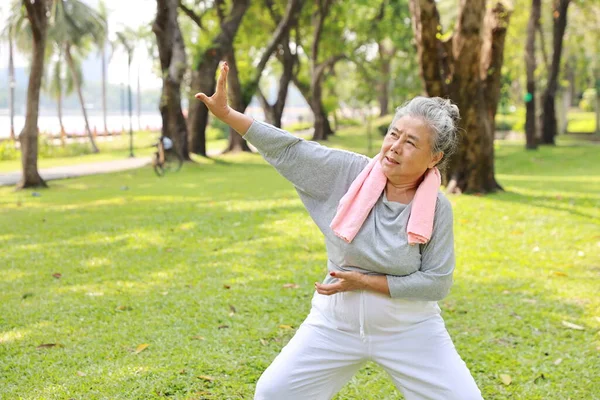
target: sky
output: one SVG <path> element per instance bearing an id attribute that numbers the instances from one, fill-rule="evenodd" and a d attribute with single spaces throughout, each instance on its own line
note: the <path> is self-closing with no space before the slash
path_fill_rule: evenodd
<path id="1" fill-rule="evenodd" d="M 109 12 L 109 38 L 114 41 L 117 32 L 128 26 L 135 29 L 142 25 L 148 25 L 152 23 L 156 12 L 156 0 L 104 0 Z M 137 81 L 137 71 L 139 65 L 141 84 L 142 88 L 159 88 L 162 84 L 161 80 L 152 72 L 153 60 L 148 57 L 146 48 L 139 47 L 136 51 L 132 64 L 132 82 Z M 127 58 L 125 52 L 117 51 L 113 56 L 108 67 L 108 82 L 115 84 L 125 83 L 127 78 Z M 0 43 L 0 69 L 8 68 L 8 47 L 6 43 Z M 4 26 L 3 22 L 7 18 L 10 1 L 6 0 L 0 0 L 0 26 Z M 29 63 L 29 56 L 21 54 L 16 54 L 15 59 L 15 67 L 27 67 Z M 83 0 L 90 5 L 97 8 L 98 0 Z M 85 78 L 100 81 L 100 77 L 87 77 Z"/>

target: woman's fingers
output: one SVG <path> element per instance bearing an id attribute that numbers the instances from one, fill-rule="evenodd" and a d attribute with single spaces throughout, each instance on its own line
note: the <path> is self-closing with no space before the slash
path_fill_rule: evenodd
<path id="1" fill-rule="evenodd" d="M 228 71 L 229 68 L 226 62 L 222 65 L 221 70 L 221 72 L 219 76 L 218 83 L 218 87 L 217 89 L 223 93 L 226 93 L 226 83 Z"/>
<path id="2" fill-rule="evenodd" d="M 204 93 L 197 93 L 195 96 L 195 98 L 205 103 L 207 102 L 208 98 Z"/>
<path id="3" fill-rule="evenodd" d="M 338 283 L 332 284 L 325 284 L 315 283 L 315 288 L 319 294 L 327 295 L 331 295 L 339 292 L 342 286 Z"/>

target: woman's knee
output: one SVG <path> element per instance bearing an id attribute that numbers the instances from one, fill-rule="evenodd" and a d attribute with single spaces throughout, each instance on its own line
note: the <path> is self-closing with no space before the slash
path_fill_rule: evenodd
<path id="1" fill-rule="evenodd" d="M 266 370 L 259 379 L 256 386 L 254 400 L 274 400 L 286 398 L 288 386 L 285 380 L 275 374 L 269 373 L 272 371 Z"/>

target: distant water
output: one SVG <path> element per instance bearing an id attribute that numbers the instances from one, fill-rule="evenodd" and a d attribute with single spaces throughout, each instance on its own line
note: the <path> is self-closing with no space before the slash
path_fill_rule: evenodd
<path id="1" fill-rule="evenodd" d="M 133 130 L 147 129 L 156 131 L 161 129 L 162 125 L 162 120 L 160 115 L 157 111 L 156 113 L 142 113 L 139 120 L 135 112 L 131 121 Z M 312 120 L 312 115 L 309 107 L 290 107 L 285 109 L 283 117 L 283 123 L 286 124 L 302 121 Z M 85 133 L 85 125 L 83 116 L 79 114 L 70 113 L 62 117 L 66 133 L 84 135 Z M 57 115 L 46 115 L 42 114 L 38 119 L 38 124 L 40 133 L 47 133 L 58 134 L 60 131 L 60 125 Z M 123 129 L 128 132 L 130 124 L 128 116 L 109 114 L 107 117 L 107 127 L 110 132 L 119 132 Z M 8 110 L 0 110 L 0 139 L 10 137 L 10 119 L 8 115 Z M 88 114 L 88 119 L 92 132 L 95 128 L 99 134 L 104 131 L 104 124 L 102 115 L 96 112 Z M 248 107 L 246 114 L 260 120 L 264 120 L 264 114 L 262 108 L 258 107 Z M 15 133 L 18 136 L 24 126 L 25 120 L 24 115 L 19 115 L 14 117 Z"/>

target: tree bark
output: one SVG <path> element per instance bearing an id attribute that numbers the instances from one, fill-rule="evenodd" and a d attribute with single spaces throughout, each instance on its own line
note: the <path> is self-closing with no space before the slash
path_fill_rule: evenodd
<path id="1" fill-rule="evenodd" d="M 44 68 L 45 48 L 47 36 L 49 4 L 47 0 L 41 0 L 33 3 L 23 0 L 32 33 L 32 55 L 28 87 L 25 125 L 19 136 L 21 148 L 21 158 L 23 173 L 21 181 L 17 184 L 17 188 L 23 188 L 43 186 L 48 186 L 39 174 L 37 166 L 38 152 L 38 120 L 40 91 Z"/>
<path id="2" fill-rule="evenodd" d="M 325 108 L 321 103 L 319 107 L 315 108 L 312 102 L 312 96 L 310 86 L 300 81 L 296 74 L 294 75 L 293 80 L 294 83 L 301 93 L 311 109 L 313 114 L 316 121 L 318 114 L 320 119 L 320 124 L 323 124 L 324 132 L 334 132 L 331 128 L 326 114 L 325 113 Z M 312 140 L 327 140 L 327 136 L 323 139 L 317 139 L 314 132 Z M 314 127 L 318 126 L 315 122 Z"/>
<path id="3" fill-rule="evenodd" d="M 188 129 L 189 135 L 190 151 L 203 156 L 207 156 L 206 151 L 206 128 L 208 120 L 208 109 L 204 104 L 193 97 L 195 93 L 202 92 L 209 96 L 214 95 L 216 84 L 216 79 L 215 75 L 219 63 L 228 52 L 232 50 L 233 41 L 243 18 L 249 6 L 249 0 L 234 0 L 231 10 L 227 18 L 222 17 L 221 28 L 221 32 L 213 39 L 212 46 L 206 50 L 200 60 L 194 67 L 192 74 L 191 88 L 192 96 L 190 100 L 188 119 Z M 220 9 L 222 5 L 219 0 L 215 6 Z"/>
<path id="4" fill-rule="evenodd" d="M 14 127 L 14 116 L 15 112 L 14 108 L 15 88 L 15 73 L 14 69 L 13 46 L 13 38 L 12 36 L 14 27 L 11 24 L 8 28 L 8 34 L 9 56 L 9 71 L 8 69 L 9 77 L 9 103 L 10 125 L 10 138 L 15 142 L 16 138 Z"/>
<path id="5" fill-rule="evenodd" d="M 66 134 L 65 129 L 63 123 L 63 112 L 62 114 L 63 106 L 63 102 L 62 89 L 61 91 L 60 86 L 59 84 L 59 89 L 57 103 L 57 109 L 60 128 L 60 135 L 61 145 L 64 147 L 66 144 Z"/>
<path id="6" fill-rule="evenodd" d="M 229 95 L 230 103 L 235 110 L 239 112 L 244 113 L 252 98 L 259 86 L 260 79 L 268 61 L 276 49 L 289 32 L 294 25 L 302 6 L 303 1 L 299 0 L 290 0 L 287 5 L 284 16 L 279 20 L 276 28 L 260 59 L 251 79 L 245 85 L 240 82 L 233 47 L 225 56 L 230 66 L 229 81 Z M 226 152 L 245 151 L 251 151 L 244 139 L 230 128 L 229 143 Z"/>
<path id="7" fill-rule="evenodd" d="M 459 126 L 464 133 L 457 153 L 450 161 L 448 170 L 444 176 L 448 192 L 490 192 L 502 189 L 495 179 L 493 142 L 494 118 L 497 106 L 500 86 L 500 73 L 503 60 L 503 49 L 510 12 L 500 1 L 486 12 L 486 0 L 461 0 L 457 23 L 453 36 L 450 40 L 443 42 L 439 39 L 441 35 L 438 12 L 434 0 L 412 0 L 410 5 L 414 30 L 417 43 L 420 72 L 424 80 L 426 92 L 429 96 L 450 97 L 458 106 L 461 113 L 461 122 Z"/>
<path id="8" fill-rule="evenodd" d="M 159 108 L 162 119 L 162 125 L 161 132 L 163 136 L 170 137 L 173 141 L 175 150 L 186 160 L 191 160 L 189 154 L 190 153 L 187 127 L 181 106 L 181 85 L 187 64 L 184 43 L 177 17 L 178 17 L 179 0 L 157 0 L 157 15 L 152 29 L 157 39 L 163 81 L 163 85 Z"/>
<path id="9" fill-rule="evenodd" d="M 228 84 L 228 98 L 230 107 L 243 114 L 248 104 L 244 98 L 242 85 L 239 78 L 239 74 L 233 48 L 229 53 L 224 56 L 229 65 Z M 224 152 L 230 152 L 251 151 L 245 140 L 231 128 L 230 129 L 229 139 L 227 148 Z"/>
<path id="10" fill-rule="evenodd" d="M 98 153 L 99 150 L 95 142 L 90 128 L 86 109 L 80 82 L 79 81 L 72 56 L 69 42 L 65 46 L 65 56 L 70 70 L 74 85 L 76 89 L 81 106 L 84 119 L 86 132 L 90 141 L 92 148 L 93 153 Z"/>
<path id="11" fill-rule="evenodd" d="M 538 29 L 541 12 L 541 0 L 532 0 L 530 16 L 527 28 L 527 40 L 525 50 L 525 57 L 527 81 L 527 92 L 525 100 L 526 108 L 526 120 L 525 124 L 526 144 L 526 149 L 537 149 L 536 132 L 536 90 L 535 73 L 536 67 L 535 44 L 536 32 Z"/>
<path id="12" fill-rule="evenodd" d="M 101 78 L 102 80 L 101 84 L 102 86 L 102 110 L 103 116 L 104 134 L 108 136 L 107 117 L 107 106 L 106 73 L 106 51 L 105 47 L 106 43 L 102 43 L 101 53 L 102 63 L 101 62 L 102 74 Z"/>
<path id="13" fill-rule="evenodd" d="M 281 128 L 282 124 L 282 116 L 286 101 L 290 83 L 294 74 L 294 69 L 297 64 L 297 54 L 293 53 L 290 48 L 290 31 L 286 32 L 283 36 L 276 52 L 276 57 L 282 65 L 283 71 L 279 81 L 278 91 L 276 100 L 274 104 L 270 105 L 261 91 L 257 89 L 257 94 L 263 108 L 267 121 L 277 127 Z M 304 2 L 300 2 L 297 11 L 292 15 L 293 19 L 290 22 L 290 27 L 294 25 L 298 36 L 298 18 Z M 267 1 L 270 13 L 275 22 L 279 25 L 281 21 L 282 17 L 278 15 L 273 8 L 271 2 Z"/>
<path id="14" fill-rule="evenodd" d="M 555 104 L 556 91 L 557 91 L 563 40 L 567 22 L 567 13 L 570 0 L 553 0 L 553 48 L 552 63 L 546 90 L 543 97 L 542 137 L 542 143 L 547 144 L 554 145 L 557 132 L 557 126 Z"/>
<path id="15" fill-rule="evenodd" d="M 319 54 L 320 40 L 323 34 L 324 22 L 330 10 L 333 0 L 317 0 L 317 5 L 318 11 L 313 15 L 314 35 L 313 41 L 311 47 L 311 72 L 310 95 L 309 103 L 314 115 L 314 129 L 312 141 L 327 140 L 328 136 L 333 133 L 326 114 L 322 101 L 322 84 L 325 68 L 328 67 L 332 68 L 337 60 L 323 62 L 319 64 Z M 338 56 L 340 60 L 343 56 Z"/>

